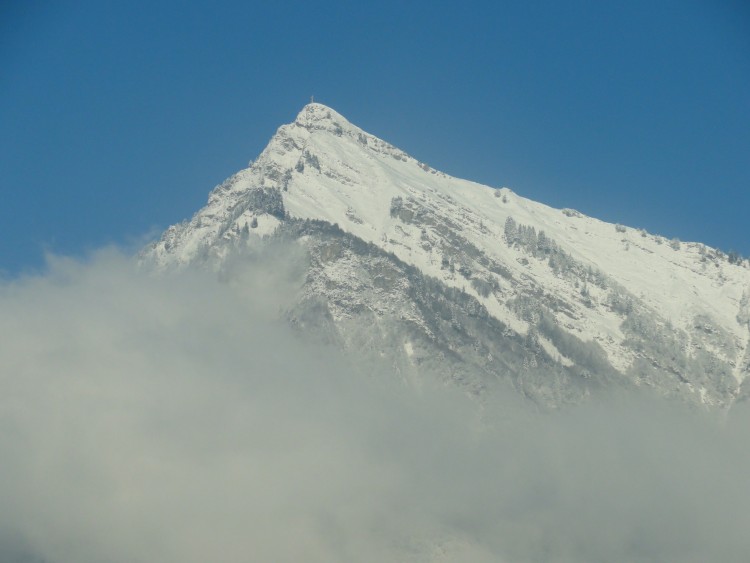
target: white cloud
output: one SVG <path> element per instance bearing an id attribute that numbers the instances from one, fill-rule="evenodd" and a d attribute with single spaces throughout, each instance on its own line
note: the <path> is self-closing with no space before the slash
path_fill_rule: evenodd
<path id="1" fill-rule="evenodd" d="M 108 250 L 83 263 L 54 258 L 47 274 L 4 283 L 0 296 L 0 559 L 24 561 L 23 554 L 52 563 L 255 561 L 667 561 L 734 561 L 750 552 L 750 494 L 747 416 L 725 426 L 661 403 L 643 401 L 585 407 L 548 415 L 532 414 L 513 397 L 481 410 L 454 390 L 408 389 L 387 374 L 363 380 L 335 350 L 307 345 L 276 320 L 276 312 L 294 290 L 284 253 L 253 262 L 232 274 L 233 284 L 196 272 L 157 278 L 137 273 L 127 258 Z"/>

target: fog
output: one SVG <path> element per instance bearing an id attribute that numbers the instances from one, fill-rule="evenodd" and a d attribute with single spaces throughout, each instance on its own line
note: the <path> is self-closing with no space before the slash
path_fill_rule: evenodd
<path id="1" fill-rule="evenodd" d="M 0 560 L 49 563 L 259 561 L 509 561 L 744 561 L 750 551 L 749 415 L 740 407 L 726 420 L 638 397 L 539 415 L 509 390 L 481 406 L 457 390 L 430 385 L 408 386 L 386 370 L 364 378 L 335 349 L 309 344 L 276 319 L 294 290 L 293 275 L 281 265 L 299 263 L 296 255 L 252 263 L 234 272 L 230 282 L 196 271 L 157 277 L 138 273 L 129 258 L 110 248 L 81 261 L 51 257 L 45 273 L 2 282 L 0 292 Z"/>

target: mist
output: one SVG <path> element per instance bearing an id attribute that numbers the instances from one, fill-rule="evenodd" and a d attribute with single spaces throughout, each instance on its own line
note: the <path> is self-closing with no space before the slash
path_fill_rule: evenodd
<path id="1" fill-rule="evenodd" d="M 739 405 L 726 420 L 641 397 L 588 405 L 553 413 L 537 413 L 510 390 L 480 405 L 457 389 L 431 384 L 429 378 L 417 387 L 402 382 L 384 367 L 366 378 L 336 349 L 310 343 L 279 320 L 279 312 L 294 296 L 297 255 L 282 254 L 236 267 L 229 277 L 193 271 L 157 276 L 139 272 L 130 257 L 108 248 L 82 261 L 50 256 L 46 272 L 0 283 L 0 560 L 14 562 L 83 563 L 246 561 L 519 561 L 743 561 L 750 552 L 749 412 Z"/>

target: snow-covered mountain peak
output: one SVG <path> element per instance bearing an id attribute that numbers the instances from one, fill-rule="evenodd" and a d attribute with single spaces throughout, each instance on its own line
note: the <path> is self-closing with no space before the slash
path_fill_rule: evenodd
<path id="1" fill-rule="evenodd" d="M 526 340 L 519 348 L 532 356 L 523 360 L 523 374 L 537 369 L 541 387 L 548 370 L 557 370 L 555 386 L 569 385 L 570 369 L 585 379 L 595 372 L 604 378 L 624 377 L 637 386 L 658 387 L 662 393 L 692 396 L 705 404 L 728 405 L 737 395 L 750 370 L 749 321 L 750 275 L 746 264 L 700 244 L 670 241 L 638 229 L 603 222 L 570 209 L 555 209 L 523 197 L 508 188 L 496 189 L 445 175 L 357 126 L 323 103 L 306 104 L 292 123 L 280 127 L 257 160 L 213 190 L 207 205 L 188 222 L 171 227 L 143 255 L 145 260 L 163 269 L 204 261 L 218 268 L 235 249 L 278 232 L 299 235 L 312 225 L 330 225 L 333 230 L 318 231 L 314 239 L 338 248 L 319 263 L 319 270 L 309 276 L 308 296 L 326 300 L 326 315 L 335 323 L 349 322 L 364 314 L 376 316 L 365 323 L 391 322 L 406 323 L 429 341 L 440 336 L 435 324 L 451 317 L 450 330 L 461 329 L 458 309 L 441 319 L 423 317 L 432 304 L 421 302 L 415 310 L 417 275 L 435 280 L 453 305 L 491 323 L 472 336 L 475 340 L 522 335 Z M 489 341 L 477 364 L 495 374 L 498 352 Z M 382 260 L 391 261 L 398 273 L 366 280 L 374 259 L 382 267 Z M 333 236 L 371 246 L 344 252 Z M 454 333 L 445 333 L 439 354 L 458 354 L 458 344 L 446 344 Z M 410 362 L 419 362 L 413 335 L 403 346 Z M 411 276 L 411 282 L 395 283 L 397 276 Z M 473 355 L 485 344 L 470 344 Z"/>
<path id="2" fill-rule="evenodd" d="M 301 127 L 311 130 L 321 129 L 337 133 L 345 129 L 350 130 L 354 129 L 361 131 L 353 125 L 344 117 L 333 109 L 323 104 L 312 102 L 303 107 L 295 119 L 294 124 Z"/>

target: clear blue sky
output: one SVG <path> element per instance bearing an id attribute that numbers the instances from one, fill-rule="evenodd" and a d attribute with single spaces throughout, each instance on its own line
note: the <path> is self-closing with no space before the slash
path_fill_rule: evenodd
<path id="1" fill-rule="evenodd" d="M 77 256 L 109 242 L 134 246 L 144 235 L 186 218 L 203 205 L 210 189 L 258 155 L 278 126 L 291 120 L 312 94 L 359 125 L 445 172 L 496 186 L 507 185 L 520 194 L 558 207 L 572 207 L 606 220 L 750 254 L 750 4 L 740 0 L 441 2 L 139 2 L 9 1 L 0 9 L 0 270 L 8 275 L 40 267 L 44 250 Z"/>

